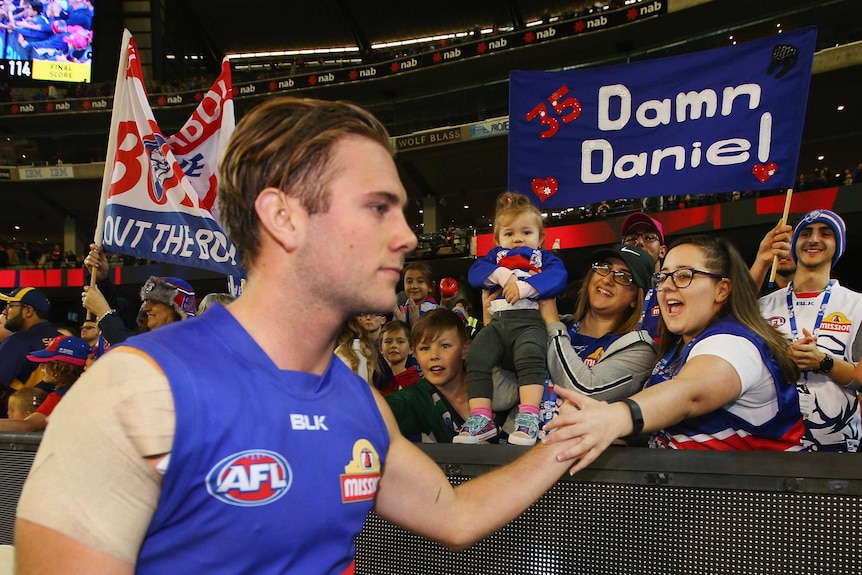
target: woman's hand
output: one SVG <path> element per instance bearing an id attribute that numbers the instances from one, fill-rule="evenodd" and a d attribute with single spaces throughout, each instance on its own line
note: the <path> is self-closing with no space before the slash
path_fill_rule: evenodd
<path id="1" fill-rule="evenodd" d="M 560 406 L 559 414 L 544 427 L 546 434 L 542 442 L 549 444 L 569 441 L 573 445 L 556 458 L 560 461 L 576 460 L 569 473 L 574 474 L 592 463 L 614 440 L 631 432 L 632 426 L 629 410 L 624 404 L 601 402 L 560 386 L 555 386 L 555 393 L 566 401 Z"/>
<path id="2" fill-rule="evenodd" d="M 84 286 L 82 294 L 82 303 L 83 307 L 93 314 L 95 318 L 100 318 L 112 308 L 110 306 L 101 292 L 96 286 Z"/>
<path id="3" fill-rule="evenodd" d="M 491 290 L 484 289 L 486 290 L 482 290 L 482 295 L 483 325 L 487 326 L 493 318 L 490 310 L 491 303 L 498 298 L 501 293 L 501 289 Z"/>
<path id="4" fill-rule="evenodd" d="M 91 273 L 96 279 L 96 281 L 103 281 L 107 278 L 109 269 L 109 264 L 105 253 L 103 249 L 95 244 L 90 244 L 90 251 L 84 261 L 84 265 L 89 268 Z"/>

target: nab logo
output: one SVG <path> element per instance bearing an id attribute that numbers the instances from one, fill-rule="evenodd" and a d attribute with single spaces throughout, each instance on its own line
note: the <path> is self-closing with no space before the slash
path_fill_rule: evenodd
<path id="1" fill-rule="evenodd" d="M 267 450 L 247 450 L 232 455 L 217 463 L 208 474 L 206 479 L 207 489 L 212 496 L 225 503 L 238 506 L 251 507 L 269 504 L 282 497 L 290 488 L 292 481 L 292 471 L 284 457 L 275 452 Z"/>

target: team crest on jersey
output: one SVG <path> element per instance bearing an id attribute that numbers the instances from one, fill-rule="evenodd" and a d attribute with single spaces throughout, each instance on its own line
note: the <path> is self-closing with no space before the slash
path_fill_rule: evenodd
<path id="1" fill-rule="evenodd" d="M 820 326 L 820 330 L 847 333 L 851 331 L 852 322 L 841 312 L 834 312 L 825 317 L 824 318 Z"/>
<path id="2" fill-rule="evenodd" d="M 376 495 L 378 483 L 380 478 L 381 464 L 377 453 L 371 442 L 365 439 L 358 439 L 353 446 L 351 459 L 345 467 L 345 473 L 340 476 L 342 496 L 342 503 L 349 503 L 372 500 Z"/>
<path id="3" fill-rule="evenodd" d="M 538 250 L 534 250 L 530 258 L 530 263 L 531 267 L 541 269 L 542 267 L 542 253 Z"/>
<path id="4" fill-rule="evenodd" d="M 276 452 L 259 449 L 241 451 L 229 456 L 220 461 L 211 469 L 206 478 L 207 490 L 215 498 L 225 503 L 238 506 L 249 507 L 265 505 L 273 502 L 282 497 L 290 488 L 292 481 L 292 471 L 285 458 Z"/>
<path id="5" fill-rule="evenodd" d="M 784 317 L 780 316 L 772 316 L 767 319 L 768 323 L 774 328 L 778 328 L 785 324 L 786 321 Z"/>

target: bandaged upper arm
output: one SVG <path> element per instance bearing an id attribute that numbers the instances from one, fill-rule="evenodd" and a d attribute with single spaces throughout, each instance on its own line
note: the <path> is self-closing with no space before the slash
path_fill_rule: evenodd
<path id="1" fill-rule="evenodd" d="M 90 368 L 66 395 L 54 411 L 19 502 L 18 517 L 55 530 L 87 546 L 133 564 L 158 501 L 160 490 L 160 478 L 146 458 L 170 452 L 175 425 L 172 396 L 165 376 L 149 358 L 122 348 L 106 354 Z"/>

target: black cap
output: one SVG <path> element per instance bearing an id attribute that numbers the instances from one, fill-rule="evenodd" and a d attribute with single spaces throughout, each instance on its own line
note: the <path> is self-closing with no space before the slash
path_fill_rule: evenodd
<path id="1" fill-rule="evenodd" d="M 650 254 L 639 247 L 626 245 L 613 245 L 613 246 L 595 251 L 592 255 L 594 261 L 603 261 L 607 258 L 615 258 L 620 259 L 626 263 L 634 279 L 634 283 L 646 291 L 651 287 L 651 277 L 655 270 L 655 262 Z"/>

